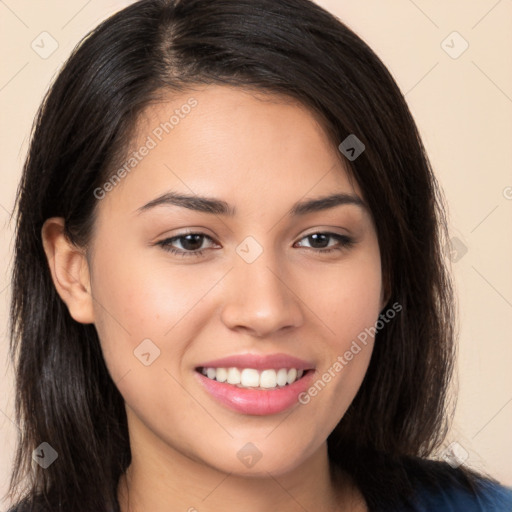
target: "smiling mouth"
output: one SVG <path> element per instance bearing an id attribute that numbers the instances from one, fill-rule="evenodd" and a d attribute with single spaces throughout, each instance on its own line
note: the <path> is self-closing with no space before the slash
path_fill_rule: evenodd
<path id="1" fill-rule="evenodd" d="M 251 368 L 241 368 L 233 367 L 225 368 L 221 367 L 217 368 L 211 367 L 199 367 L 195 369 L 207 378 L 218 382 L 232 385 L 239 388 L 262 390 L 273 390 L 283 388 L 292 384 L 303 378 L 303 377 L 312 370 L 306 370 L 293 368 L 269 369 L 259 370 Z"/>

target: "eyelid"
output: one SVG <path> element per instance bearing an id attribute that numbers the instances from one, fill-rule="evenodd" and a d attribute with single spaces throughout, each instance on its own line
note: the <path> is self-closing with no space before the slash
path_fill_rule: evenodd
<path id="1" fill-rule="evenodd" d="M 330 226 L 325 226 L 327 227 L 314 228 L 305 232 L 305 233 L 301 235 L 300 239 L 315 234 L 322 233 L 326 234 L 342 236 L 346 236 L 350 238 L 356 238 L 345 228 Z M 338 232 L 334 230 L 344 229 L 344 232 Z"/>
<path id="2" fill-rule="evenodd" d="M 300 236 L 294 244 L 299 241 L 306 237 L 316 234 L 323 234 L 335 236 L 341 236 L 345 238 L 353 240 L 354 242 L 357 241 L 355 236 L 348 233 L 339 233 L 331 230 L 334 229 L 338 229 L 340 228 L 326 227 L 324 228 L 313 228 Z M 185 228 L 185 231 L 178 232 L 177 234 L 173 234 L 162 239 L 158 242 L 154 242 L 156 244 L 173 239 L 177 239 L 191 234 L 204 236 L 217 243 L 215 237 L 201 230 L 205 229 L 201 227 L 202 228 Z"/>
<path id="3" fill-rule="evenodd" d="M 324 229 L 317 229 L 310 232 L 303 234 L 294 245 L 311 236 L 316 234 L 320 234 L 337 241 L 334 245 L 329 245 L 324 248 L 305 247 L 299 246 L 309 251 L 323 255 L 334 252 L 341 252 L 351 249 L 358 241 L 352 236 L 338 233 Z M 187 236 L 192 234 L 197 235 L 216 243 L 215 239 L 209 235 L 200 231 L 192 229 L 189 229 L 184 232 L 179 233 L 155 243 L 154 245 L 159 245 L 168 253 L 178 256 L 194 256 L 201 257 L 206 249 L 187 250 L 176 248 L 171 245 L 173 241 Z"/>

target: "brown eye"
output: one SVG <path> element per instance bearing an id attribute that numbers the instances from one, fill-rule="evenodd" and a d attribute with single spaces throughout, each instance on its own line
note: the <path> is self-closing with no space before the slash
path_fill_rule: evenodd
<path id="1" fill-rule="evenodd" d="M 345 235 L 341 235 L 334 233 L 321 232 L 308 235 L 301 240 L 307 239 L 310 246 L 309 248 L 316 250 L 317 252 L 326 253 L 337 250 L 347 249 L 355 243 L 353 239 Z M 329 246 L 329 239 L 334 239 L 338 241 L 338 244 Z"/>
<path id="2" fill-rule="evenodd" d="M 203 250 L 201 248 L 205 239 L 213 240 L 208 235 L 201 233 L 188 233 L 169 238 L 161 241 L 156 244 L 160 246 L 165 250 L 171 253 L 183 256 L 199 256 L 203 254 Z M 175 248 L 176 242 L 178 242 L 181 247 Z"/>

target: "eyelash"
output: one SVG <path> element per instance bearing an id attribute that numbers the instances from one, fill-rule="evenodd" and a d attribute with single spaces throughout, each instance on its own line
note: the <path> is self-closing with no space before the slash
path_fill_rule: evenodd
<path id="1" fill-rule="evenodd" d="M 201 257 L 204 253 L 205 249 L 202 249 L 194 251 L 185 251 L 177 249 L 171 246 L 172 242 L 184 238 L 189 235 L 198 235 L 213 240 L 211 237 L 203 233 L 189 232 L 191 233 L 185 233 L 158 242 L 155 244 L 160 246 L 167 252 L 183 257 L 194 256 Z M 355 241 L 351 238 L 345 235 L 327 232 L 315 232 L 307 235 L 300 240 L 307 238 L 317 234 L 321 234 L 338 240 L 339 245 L 337 246 L 324 249 L 306 248 L 323 254 L 330 253 L 334 251 L 340 251 L 348 249 L 354 245 Z"/>

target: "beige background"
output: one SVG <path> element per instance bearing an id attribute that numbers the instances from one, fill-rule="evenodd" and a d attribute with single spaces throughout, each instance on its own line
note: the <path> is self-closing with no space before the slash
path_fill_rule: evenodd
<path id="1" fill-rule="evenodd" d="M 459 395 L 456 417 L 445 446 L 456 443 L 454 450 L 442 452 L 455 464 L 464 458 L 465 464 L 486 470 L 507 485 L 512 486 L 512 341 L 511 331 L 512 307 L 512 0 L 437 1 L 431 0 L 318 0 L 319 4 L 333 12 L 369 44 L 387 65 L 405 95 L 419 128 L 436 173 L 444 189 L 449 206 L 451 236 L 456 237 L 453 267 L 459 299 L 460 321 L 459 364 Z M 89 0 L 49 1 L 5 0 L 0 3 L 0 105 L 1 109 L 0 236 L 0 435 L 0 496 L 6 491 L 17 428 L 13 421 L 13 379 L 7 356 L 8 307 L 10 294 L 9 275 L 12 257 L 13 226 L 9 221 L 34 114 L 48 84 L 79 39 L 101 20 L 131 2 Z M 52 40 L 41 32 L 49 32 L 59 47 L 44 59 L 31 48 L 32 41 L 39 52 L 51 50 Z M 2 510 L 9 504 L 0 502 Z"/>

